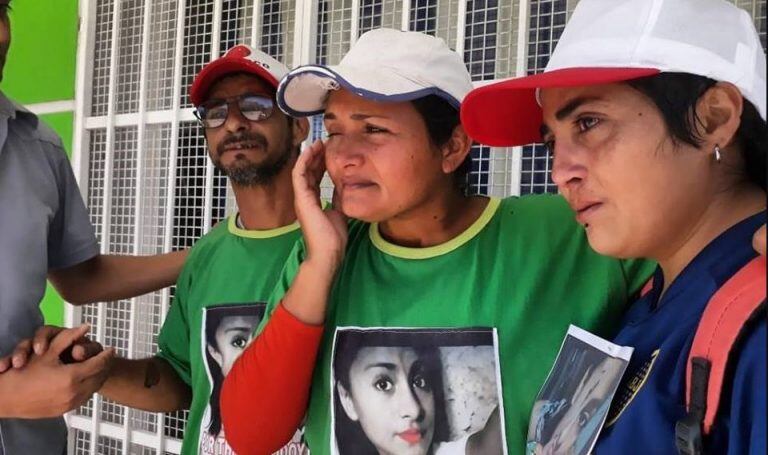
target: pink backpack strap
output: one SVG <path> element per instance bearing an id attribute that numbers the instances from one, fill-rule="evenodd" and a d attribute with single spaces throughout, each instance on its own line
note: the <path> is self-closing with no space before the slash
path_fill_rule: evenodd
<path id="1" fill-rule="evenodd" d="M 761 256 L 752 260 L 727 281 L 710 299 L 699 323 L 688 359 L 686 375 L 686 401 L 688 416 L 679 422 L 676 429 L 678 449 L 683 453 L 701 453 L 701 437 L 709 434 L 718 411 L 729 356 L 737 342 L 744 326 L 749 322 L 764 305 L 766 298 L 766 258 Z"/>

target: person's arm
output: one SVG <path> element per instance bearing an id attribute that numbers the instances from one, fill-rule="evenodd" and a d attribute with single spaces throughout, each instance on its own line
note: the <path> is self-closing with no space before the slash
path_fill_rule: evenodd
<path id="1" fill-rule="evenodd" d="M 225 379 L 220 400 L 223 423 L 229 444 L 236 453 L 274 453 L 290 440 L 305 415 L 316 356 L 321 339 L 328 297 L 336 272 L 342 261 L 347 239 L 347 223 L 342 214 L 334 209 L 323 210 L 319 196 L 319 186 L 324 170 L 324 148 L 322 142 L 318 141 L 300 155 L 292 174 L 297 217 L 302 228 L 307 257 L 302 257 L 301 242 L 288 261 L 269 305 L 280 302 L 263 330 L 235 363 Z"/>
<path id="2" fill-rule="evenodd" d="M 220 399 L 223 426 L 226 432 L 228 443 L 236 453 L 274 453 L 289 442 L 305 416 L 313 370 L 319 345 L 322 338 L 323 327 L 304 324 L 279 305 L 262 332 L 236 362 L 225 379 Z"/>
<path id="3" fill-rule="evenodd" d="M 111 301 L 129 298 L 169 286 L 176 281 L 187 255 L 187 250 L 152 256 L 132 256 L 98 255 L 84 262 L 68 267 L 49 271 L 48 277 L 52 284 L 65 300 L 76 305 L 102 301 Z"/>
<path id="4" fill-rule="evenodd" d="M 109 376 L 98 393 L 120 404 L 147 411 L 156 412 L 169 412 L 189 407 L 191 400 L 191 389 L 168 363 L 160 358 L 155 357 L 138 360 L 115 358 Z"/>
<path id="5" fill-rule="evenodd" d="M 76 304 L 115 300 L 137 296 L 172 284 L 176 280 L 186 256 L 185 251 L 153 256 L 114 256 L 100 255 L 97 239 L 70 164 L 62 147 L 54 145 L 50 152 L 51 170 L 55 178 L 58 191 L 58 204 L 48 227 L 47 251 L 48 278 L 65 299 Z"/>
<path id="6" fill-rule="evenodd" d="M 88 325 L 76 328 L 63 330 L 54 337 L 48 350 L 41 356 L 32 356 L 24 367 L 11 369 L 0 375 L 0 418 L 17 418 L 32 419 L 58 416 L 77 407 L 86 401 L 102 385 L 109 371 L 114 354 L 114 349 L 107 349 L 82 362 L 70 364 L 63 363 L 60 356 L 67 351 L 75 341 L 83 337 L 88 330 Z"/>

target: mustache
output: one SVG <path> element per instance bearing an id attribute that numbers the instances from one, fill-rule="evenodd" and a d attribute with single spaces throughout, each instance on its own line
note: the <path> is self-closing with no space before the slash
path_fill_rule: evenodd
<path id="1" fill-rule="evenodd" d="M 226 147 L 232 144 L 240 142 L 249 142 L 256 143 L 260 147 L 264 149 L 268 149 L 268 142 L 265 136 L 256 132 L 248 132 L 246 133 L 232 134 L 227 136 L 218 146 L 216 151 L 218 155 L 222 155 L 224 152 Z"/>

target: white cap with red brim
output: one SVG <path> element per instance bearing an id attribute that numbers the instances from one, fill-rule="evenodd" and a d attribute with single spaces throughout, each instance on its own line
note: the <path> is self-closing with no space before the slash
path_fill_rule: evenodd
<path id="1" fill-rule="evenodd" d="M 766 119 L 766 60 L 758 34 L 748 13 L 722 0 L 582 0 L 577 6 L 560 39 L 544 72 L 539 74 L 506 80 L 478 88 L 468 94 L 462 106 L 462 123 L 473 140 L 492 146 L 514 146 L 539 142 L 542 113 L 536 96 L 539 89 L 596 85 L 626 81 L 666 72 L 688 73 L 734 84 L 757 109 L 762 118 Z"/>

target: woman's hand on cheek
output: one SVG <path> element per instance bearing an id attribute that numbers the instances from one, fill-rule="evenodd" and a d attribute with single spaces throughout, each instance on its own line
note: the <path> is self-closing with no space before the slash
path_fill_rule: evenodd
<path id="1" fill-rule="evenodd" d="M 322 141 L 318 140 L 300 154 L 292 173 L 296 214 L 302 229 L 307 249 L 307 260 L 327 266 L 334 272 L 342 261 L 347 241 L 347 220 L 336 205 L 330 209 L 324 210 L 320 198 L 320 186 L 325 170 L 325 147 Z"/>

